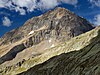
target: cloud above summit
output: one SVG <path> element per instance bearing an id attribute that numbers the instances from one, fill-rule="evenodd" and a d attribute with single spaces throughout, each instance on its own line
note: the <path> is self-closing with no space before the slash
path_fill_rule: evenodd
<path id="1" fill-rule="evenodd" d="M 100 7 L 100 0 L 89 0 L 91 4 L 96 6 L 99 7 Z"/>
<path id="2" fill-rule="evenodd" d="M 12 22 L 11 21 L 8 17 L 4 17 L 2 22 L 4 26 L 8 27 L 11 26 Z"/>
<path id="3" fill-rule="evenodd" d="M 99 24 L 100 26 L 100 14 L 99 14 L 95 16 L 94 19 L 94 24 L 98 26 Z"/>
<path id="4" fill-rule="evenodd" d="M 34 9 L 46 10 L 49 9 L 53 8 L 57 6 L 62 3 L 64 3 L 72 5 L 76 5 L 78 2 L 78 0 L 0 0 L 0 8 L 5 8 L 11 10 L 13 10 L 20 13 L 21 15 L 25 15 L 27 13 L 25 12 L 30 12 L 34 11 Z"/>

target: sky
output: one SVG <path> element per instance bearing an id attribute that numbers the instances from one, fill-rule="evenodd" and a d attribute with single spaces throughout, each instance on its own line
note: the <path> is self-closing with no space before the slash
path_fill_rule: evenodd
<path id="1" fill-rule="evenodd" d="M 21 26 L 29 19 L 33 17 L 41 15 L 52 9 L 56 8 L 57 7 L 63 7 L 70 10 L 71 11 L 80 16 L 88 20 L 88 21 L 96 26 L 100 25 L 100 0 L 0 0 L 0 37 L 1 37 L 7 32 L 13 29 L 17 28 Z"/>

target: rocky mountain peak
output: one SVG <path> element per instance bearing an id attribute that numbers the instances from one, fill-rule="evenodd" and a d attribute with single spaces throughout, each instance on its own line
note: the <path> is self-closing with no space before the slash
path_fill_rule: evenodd
<path id="1" fill-rule="evenodd" d="M 63 40 L 70 39 L 70 37 L 73 37 L 88 31 L 92 29 L 93 29 L 93 27 L 89 22 L 82 18 L 76 15 L 70 11 L 64 8 L 58 7 L 59 8 L 55 8 L 54 10 L 49 11 L 46 13 L 40 16 L 36 17 L 34 17 L 30 19 L 26 22 L 25 23 L 23 26 L 13 30 L 5 34 L 0 40 L 0 45 L 2 45 L 16 42 L 22 39 L 27 36 L 28 36 L 28 34 L 32 31 L 37 31 L 42 32 L 45 36 L 48 35 L 52 37 L 53 35 L 56 39 L 59 38 L 62 40 L 61 38 L 65 38 L 65 37 L 67 38 Z"/>
<path id="2" fill-rule="evenodd" d="M 0 65 L 5 66 L 10 66 L 14 64 L 16 64 L 23 61 L 23 60 L 27 60 L 31 58 L 33 58 L 46 52 L 47 50 L 56 46 L 59 44 L 66 42 L 64 41 L 68 41 L 72 38 L 88 31 L 94 28 L 86 19 L 80 17 L 68 10 L 64 8 L 56 8 L 53 10 L 49 11 L 46 13 L 40 16 L 36 17 L 34 17 L 30 19 L 22 26 L 7 33 L 0 39 Z"/>

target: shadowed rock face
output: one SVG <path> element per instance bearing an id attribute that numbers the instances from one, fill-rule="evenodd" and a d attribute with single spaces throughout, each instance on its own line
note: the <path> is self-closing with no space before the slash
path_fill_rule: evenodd
<path id="1" fill-rule="evenodd" d="M 11 60 L 16 57 L 17 53 L 18 53 L 25 49 L 26 47 L 25 48 L 24 44 L 19 44 L 21 45 L 18 45 L 11 49 L 7 54 L 0 58 L 0 64 L 1 64 L 7 61 Z"/>
<path id="2" fill-rule="evenodd" d="M 12 71 L 13 70 L 14 70 L 18 73 L 22 72 L 30 68 L 30 64 L 32 67 L 33 62 L 31 65 L 30 62 L 28 66 L 24 68 L 22 67 L 21 70 L 17 69 L 19 71 L 16 71 L 16 68 L 21 68 L 19 67 L 24 66 L 22 65 L 26 63 L 23 63 L 29 61 L 34 58 L 40 56 L 46 52 L 49 52 L 49 49 L 51 49 L 56 46 L 57 46 L 62 43 L 65 43 L 65 41 L 69 41 L 70 39 L 88 31 L 94 28 L 87 20 L 78 16 L 66 9 L 62 8 L 57 8 L 53 10 L 46 13 L 42 15 L 37 17 L 33 17 L 33 18 L 28 20 L 23 26 L 13 30 L 5 34 L 0 40 L 0 73 L 8 74 L 6 73 L 12 73 L 12 75 L 14 75 Z M 52 56 L 53 58 L 52 53 L 50 55 L 49 54 L 45 56 L 49 57 L 47 56 Z M 50 52 L 52 52 L 53 52 L 57 50 L 54 50 Z M 83 43 L 87 41 L 83 41 L 82 43 Z M 35 73 L 38 75 L 38 73 L 34 72 Z M 79 47 L 82 45 L 84 44 L 81 44 Z M 71 48 L 74 48 L 72 47 L 68 46 Z M 71 43 L 72 45 L 74 44 L 72 43 Z M 64 50 L 63 48 L 62 51 Z M 31 61 L 34 62 L 36 61 Z M 48 70 L 47 72 L 49 73 Z M 87 37 L 86 35 L 85 37 Z M 76 45 L 75 47 L 77 47 Z M 64 53 L 63 51 L 62 53 Z M 66 55 L 65 53 L 64 55 Z M 39 60 L 38 58 L 37 60 Z M 43 72 L 42 74 L 44 74 Z M 75 42 L 74 43 L 75 45 Z"/>

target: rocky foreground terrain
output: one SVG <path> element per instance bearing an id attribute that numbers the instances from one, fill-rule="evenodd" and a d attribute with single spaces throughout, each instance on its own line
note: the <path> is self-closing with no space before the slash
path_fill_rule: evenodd
<path id="1" fill-rule="evenodd" d="M 99 56 L 100 50 L 100 27 L 98 27 L 94 28 L 92 24 L 90 23 L 85 19 L 80 17 L 68 10 L 64 8 L 61 8 L 59 7 L 44 14 L 40 16 L 31 18 L 31 19 L 26 22 L 23 26 L 13 30 L 7 33 L 1 38 L 0 39 L 0 75 L 46 75 L 100 75 L 100 60 Z"/>

